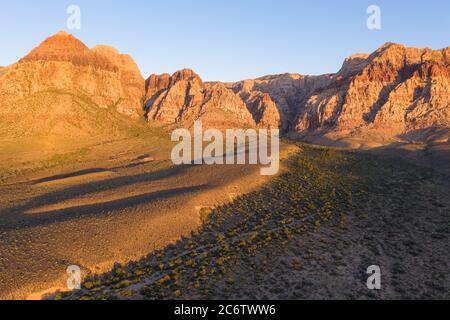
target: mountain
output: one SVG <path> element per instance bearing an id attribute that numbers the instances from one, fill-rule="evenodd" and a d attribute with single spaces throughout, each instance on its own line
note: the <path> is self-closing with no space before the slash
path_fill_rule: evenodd
<path id="1" fill-rule="evenodd" d="M 308 94 L 314 90 L 328 84 L 329 77 L 325 76 L 313 77 L 296 74 L 284 74 L 280 75 L 272 75 L 250 80 L 246 80 L 227 85 L 238 95 L 248 102 L 251 102 L 254 96 L 264 97 L 264 101 L 274 106 L 266 109 L 271 116 L 269 117 L 278 119 L 278 125 L 285 133 L 290 131 L 294 127 L 294 123 L 297 115 L 301 109 L 303 101 Z"/>
<path id="2" fill-rule="evenodd" d="M 90 49 L 73 36 L 60 31 L 43 42 L 18 62 L 5 68 L 0 68 L 0 116 L 20 114 L 25 117 L 34 108 L 29 105 L 30 101 L 39 104 L 39 96 L 44 92 L 63 93 L 69 96 L 90 100 L 89 105 L 94 106 L 93 115 L 98 109 L 112 110 L 136 118 L 145 117 L 147 121 L 165 124 L 190 127 L 195 120 L 201 119 L 206 126 L 219 128 L 242 127 L 280 128 L 283 133 L 323 143 L 350 140 L 369 141 L 376 145 L 389 144 L 400 139 L 424 141 L 435 138 L 438 131 L 440 141 L 445 141 L 450 124 L 450 73 L 449 64 L 450 48 L 439 50 L 411 48 L 389 42 L 371 54 L 356 54 L 346 59 L 340 71 L 334 74 L 311 76 L 296 74 L 273 75 L 231 83 L 205 82 L 193 70 L 185 69 L 172 74 L 152 75 L 144 80 L 135 62 L 129 57 L 108 46 L 97 46 Z M 77 102 L 66 102 L 68 111 Z M 30 120 L 38 121 L 39 117 L 32 116 Z"/>
<path id="3" fill-rule="evenodd" d="M 388 43 L 370 55 L 366 54 L 356 54 L 346 59 L 339 73 L 316 76 L 304 76 L 297 74 L 288 74 L 268 76 L 253 80 L 242 81 L 231 85 L 236 93 L 248 95 L 255 91 L 267 93 L 275 104 L 281 119 L 281 127 L 284 132 L 294 132 L 302 138 L 319 137 L 321 142 L 346 138 L 358 138 L 385 144 L 399 138 L 425 139 L 442 128 L 450 128 L 450 100 L 449 87 L 450 73 L 449 64 L 450 48 L 439 50 L 408 48 L 398 44 Z"/>
<path id="4" fill-rule="evenodd" d="M 121 54 L 112 48 L 101 46 L 89 49 L 80 41 L 71 35 L 64 32 L 60 32 L 47 39 L 18 62 L 10 66 L 0 74 L 0 94 L 4 103 L 27 97 L 45 90 L 58 90 L 75 94 L 79 93 L 88 96 L 97 105 L 104 108 L 113 106 L 120 112 L 131 116 L 138 117 L 142 109 L 141 101 L 144 94 L 144 81 L 137 66 L 129 56 Z"/>
<path id="5" fill-rule="evenodd" d="M 300 107 L 295 123 L 295 131 L 305 134 L 315 133 L 336 138 L 353 136 L 377 140 L 381 142 L 431 128 L 450 127 L 450 71 L 449 66 L 450 48 L 439 50 L 408 48 L 398 44 L 388 43 L 370 55 L 358 55 L 348 58 L 339 73 L 331 76 L 332 81 L 306 95 L 304 100 L 299 103 Z"/>
<path id="6" fill-rule="evenodd" d="M 204 83 L 200 77 L 193 71 L 188 69 L 184 69 L 175 73 L 171 76 L 166 74 L 160 75 L 151 75 L 146 82 L 146 89 L 148 100 L 145 105 L 146 115 L 147 119 L 161 122 L 167 124 L 178 124 L 184 126 L 190 126 L 195 120 L 202 120 L 203 124 L 209 127 L 225 128 L 228 126 L 246 126 L 255 127 L 256 123 L 243 100 L 230 89 L 221 83 Z"/>
<path id="7" fill-rule="evenodd" d="M 16 63 L 0 70 L 0 120 L 2 124 L 0 131 L 0 138 L 40 137 L 74 138 L 100 136 L 122 136 L 139 125 L 132 118 L 142 118 L 142 99 L 145 94 L 144 89 L 145 83 L 136 64 L 128 55 L 121 54 L 115 49 L 105 46 L 98 46 L 92 49 L 87 48 L 81 41 L 64 32 L 60 32 L 47 39 Z"/>
<path id="8" fill-rule="evenodd" d="M 372 146 L 387 144 L 400 139 L 425 141 L 435 136 L 435 132 L 450 127 L 450 93 L 449 48 L 438 50 L 411 48 L 388 42 L 372 54 L 356 54 L 346 59 L 340 71 L 336 73 L 317 76 L 305 76 L 298 74 L 273 75 L 251 80 L 246 80 L 235 83 L 204 83 L 193 71 L 185 70 L 177 73 L 173 76 L 166 74 L 160 76 L 152 75 L 147 81 L 147 89 L 149 100 L 146 105 L 149 119 L 170 123 L 184 124 L 218 109 L 229 110 L 242 119 L 249 118 L 245 113 L 250 112 L 255 124 L 260 127 L 279 127 L 285 133 L 295 133 L 297 137 L 323 142 L 356 139 L 369 142 Z M 249 126 L 254 123 L 246 121 Z"/>

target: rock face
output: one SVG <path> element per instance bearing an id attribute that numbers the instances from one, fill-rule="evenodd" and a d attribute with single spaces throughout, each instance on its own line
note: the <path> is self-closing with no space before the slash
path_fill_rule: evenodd
<path id="1" fill-rule="evenodd" d="M 186 123 L 195 119 L 214 114 L 214 110 L 227 110 L 246 124 L 269 128 L 280 128 L 284 133 L 295 132 L 303 137 L 318 136 L 333 140 L 352 138 L 375 140 L 379 143 L 389 143 L 397 138 L 416 137 L 424 130 L 450 128 L 450 69 L 449 64 L 450 48 L 439 50 L 408 48 L 398 44 L 388 43 L 370 55 L 366 54 L 356 54 L 346 59 L 340 71 L 335 74 L 316 76 L 304 76 L 297 74 L 274 75 L 235 83 L 203 83 L 198 75 L 187 69 L 172 75 L 151 76 L 147 81 L 147 91 L 149 98 L 147 104 L 148 118 L 166 123 Z M 231 123 L 234 117 L 226 117 Z M 248 121 L 249 113 L 253 121 Z"/>
<path id="2" fill-rule="evenodd" d="M 253 116 L 255 120 L 261 127 L 271 129 L 276 129 L 280 128 L 280 114 L 275 103 L 271 98 L 269 94 L 258 91 L 254 91 L 248 96 L 243 100 L 246 102 L 248 109 Z"/>
<path id="3" fill-rule="evenodd" d="M 410 133 L 435 128 L 450 128 L 450 70 L 449 64 L 450 48 L 439 50 L 408 48 L 398 44 L 388 43 L 372 54 L 357 54 L 346 59 L 339 73 L 317 76 L 304 76 L 296 74 L 289 74 L 269 76 L 253 80 L 247 80 L 231 85 L 234 91 L 247 101 L 256 93 L 268 94 L 274 105 L 280 116 L 280 127 L 285 132 L 296 132 L 304 136 L 322 136 L 333 140 L 349 137 L 376 140 L 381 143 L 389 143 L 392 139 L 409 135 L 418 137 Z M 259 108 L 250 107 L 251 112 L 257 115 Z"/>
<path id="4" fill-rule="evenodd" d="M 253 80 L 246 80 L 231 85 L 233 91 L 239 95 L 248 102 L 253 103 L 255 95 L 258 97 L 265 97 L 264 100 L 273 106 L 267 109 L 268 114 L 263 116 L 270 120 L 271 126 L 277 125 L 285 133 L 289 131 L 294 125 L 296 117 L 300 110 L 308 94 L 321 86 L 324 86 L 331 82 L 329 76 L 310 77 L 297 74 L 285 74 L 279 75 L 268 76 Z M 249 110 L 253 110 L 250 104 Z"/>
<path id="5" fill-rule="evenodd" d="M 152 97 L 158 93 L 158 94 L 165 90 L 169 87 L 169 84 L 171 76 L 170 75 L 166 73 L 167 74 L 157 75 L 151 75 L 146 81 L 146 96 L 148 97 Z"/>
<path id="6" fill-rule="evenodd" d="M 244 101 L 230 89 L 221 83 L 204 83 L 196 73 L 189 69 L 185 69 L 175 73 L 171 76 L 165 75 L 151 75 L 147 81 L 147 88 L 148 100 L 146 104 L 146 115 L 147 119 L 161 122 L 165 124 L 176 124 L 184 126 L 190 126 L 195 120 L 202 120 L 203 124 L 210 127 L 216 127 L 221 128 L 229 126 L 257 126 Z"/>
<path id="7" fill-rule="evenodd" d="M 117 110 L 122 113 L 141 117 L 143 112 L 143 101 L 145 94 L 143 91 L 145 84 L 144 80 L 137 65 L 129 55 L 121 54 L 114 48 L 106 46 L 96 46 L 91 50 L 98 55 L 105 57 L 108 61 L 112 61 L 118 68 L 118 72 L 120 76 L 121 91 L 120 92 L 120 100 L 117 106 Z"/>
<path id="8" fill-rule="evenodd" d="M 151 75 L 145 82 L 132 58 L 106 46 L 98 46 L 91 49 L 69 34 L 61 32 L 45 40 L 17 63 L 0 70 L 0 114 L 14 111 L 20 113 L 30 109 L 21 100 L 31 101 L 34 95 L 44 92 L 68 93 L 82 99 L 86 97 L 95 105 L 104 109 L 115 109 L 121 113 L 135 117 L 144 115 L 148 121 L 190 127 L 195 120 L 202 120 L 206 126 L 222 128 L 243 127 L 280 128 L 283 133 L 294 133 L 303 137 L 320 137 L 334 141 L 346 138 L 376 140 L 381 143 L 389 143 L 398 138 L 420 139 L 424 136 L 431 136 L 438 130 L 450 128 L 450 48 L 439 50 L 408 48 L 398 44 L 387 43 L 372 54 L 356 54 L 346 59 L 338 73 L 315 76 L 305 76 L 298 74 L 273 75 L 235 83 L 205 82 L 192 70 L 184 69 L 173 74 Z"/>
<path id="9" fill-rule="evenodd" d="M 129 56 L 120 54 L 114 49 L 104 46 L 95 47 L 91 50 L 75 37 L 64 32 L 60 32 L 46 40 L 17 63 L 10 66 L 0 73 L 0 92 L 2 103 L 6 103 L 30 96 L 36 93 L 49 90 L 55 90 L 86 95 L 101 107 L 113 107 L 122 113 L 136 117 L 142 114 L 142 99 L 145 94 L 144 89 L 144 81 L 137 66 Z"/>
<path id="10" fill-rule="evenodd" d="M 326 86 L 313 91 L 307 98 L 298 113 L 295 127 L 296 131 L 304 134 L 317 133 L 339 138 L 352 136 L 366 138 L 376 136 L 380 142 L 411 133 L 433 127 L 450 127 L 450 74 L 449 63 L 450 49 L 437 50 L 409 48 L 396 44 L 388 43 L 369 56 L 363 55 L 354 56 L 346 60 L 340 72 L 332 76 L 333 81 Z"/>

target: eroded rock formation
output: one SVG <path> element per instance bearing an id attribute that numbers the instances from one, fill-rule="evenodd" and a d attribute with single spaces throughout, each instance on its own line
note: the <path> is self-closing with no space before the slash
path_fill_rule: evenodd
<path id="1" fill-rule="evenodd" d="M 204 83 L 196 73 L 189 69 L 185 69 L 177 72 L 168 78 L 167 75 L 151 75 L 147 81 L 147 86 L 148 100 L 146 104 L 146 113 L 147 119 L 161 122 L 167 124 L 175 124 L 189 126 L 196 120 L 201 120 L 206 125 L 211 127 L 242 126 L 250 126 L 254 127 L 256 124 L 244 101 L 230 89 L 221 83 Z"/>
<path id="2" fill-rule="evenodd" d="M 450 95 L 449 48 L 438 50 L 409 48 L 396 44 L 388 43 L 369 56 L 360 56 L 348 59 L 339 73 L 333 75 L 333 82 L 326 88 L 315 90 L 301 107 L 296 122 L 296 131 L 303 133 L 320 132 L 338 136 L 359 136 L 376 135 L 382 140 L 406 134 L 411 131 L 420 130 L 432 127 L 448 127 L 450 123 Z"/>
<path id="3" fill-rule="evenodd" d="M 9 106 L 22 99 L 44 91 L 60 91 L 87 97 L 101 108 L 113 108 L 124 114 L 136 117 L 144 115 L 150 121 L 189 127 L 196 120 L 200 119 L 209 126 L 226 127 L 249 127 L 280 128 L 283 133 L 295 132 L 303 137 L 318 136 L 333 140 L 349 137 L 377 140 L 383 144 L 400 137 L 419 137 L 422 131 L 430 132 L 450 127 L 450 69 L 449 64 L 450 48 L 439 50 L 408 48 L 399 44 L 387 43 L 372 54 L 356 54 L 346 59 L 340 71 L 336 73 L 317 76 L 305 76 L 298 74 L 273 75 L 235 83 L 205 82 L 192 70 L 184 69 L 173 74 L 151 75 L 145 82 L 132 58 L 106 46 L 98 46 L 90 49 L 72 35 L 61 32 L 47 39 L 18 62 L 8 67 L 0 68 L 0 105 Z"/>
<path id="4" fill-rule="evenodd" d="M 1 71 L 0 78 L 0 94 L 4 103 L 26 97 L 47 90 L 57 90 L 86 95 L 101 107 L 113 107 L 125 114 L 136 117 L 142 116 L 142 100 L 145 94 L 144 89 L 144 81 L 137 66 L 129 56 L 121 54 L 112 48 L 104 46 L 95 47 L 91 50 L 75 37 L 64 32 L 60 32 L 47 39 L 18 62 Z"/>

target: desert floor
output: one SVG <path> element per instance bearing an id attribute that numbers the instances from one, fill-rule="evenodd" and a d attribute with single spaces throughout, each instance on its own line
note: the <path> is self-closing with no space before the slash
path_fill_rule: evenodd
<path id="1" fill-rule="evenodd" d="M 449 256 L 450 189 L 448 176 L 441 172 L 419 166 L 394 155 L 379 155 L 300 145 L 301 151 L 291 157 L 287 171 L 260 189 L 237 198 L 231 203 L 214 208 L 198 232 L 133 263 L 118 265 L 109 273 L 93 275 L 86 279 L 82 290 L 67 294 L 54 295 L 49 298 L 84 299 L 418 299 L 449 298 L 448 264 Z M 376 264 L 381 270 L 381 291 L 367 290 L 367 268 Z"/>
<path id="2" fill-rule="evenodd" d="M 449 298 L 449 265 L 450 179 L 446 174 L 405 161 L 394 155 L 378 155 L 303 145 L 285 147 L 284 171 L 278 178 L 262 178 L 257 166 L 172 166 L 165 147 L 146 139 L 126 139 L 91 147 L 79 157 L 75 151 L 60 157 L 55 165 L 37 165 L 37 170 L 24 170 L 0 184 L 0 298 L 144 299 L 239 299 L 412 298 Z M 86 277 L 82 291 L 54 295 L 58 289 L 64 290 L 68 265 L 79 265 Z M 382 273 L 382 290 L 373 292 L 366 288 L 367 268 L 372 265 L 380 265 Z"/>
<path id="3" fill-rule="evenodd" d="M 47 158 L 35 150 L 19 153 L 21 158 L 28 158 L 26 163 L 14 164 L 21 169 L 5 171 L 6 180 L 0 186 L 0 299 L 37 299 L 47 292 L 65 288 L 67 279 L 66 268 L 71 265 L 80 265 L 84 274 L 109 271 L 116 262 L 124 263 L 141 258 L 154 250 L 163 248 L 184 236 L 188 237 L 201 226 L 201 211 L 228 202 L 238 195 L 250 192 L 270 179 L 260 175 L 258 166 L 173 166 L 169 156 L 170 142 L 163 139 L 157 141 L 150 131 L 149 137 L 123 139 L 80 148 L 70 148 L 60 155 Z M 4 152 L 3 163 L 10 163 L 11 152 Z M 284 146 L 282 153 L 289 153 L 292 147 Z"/>

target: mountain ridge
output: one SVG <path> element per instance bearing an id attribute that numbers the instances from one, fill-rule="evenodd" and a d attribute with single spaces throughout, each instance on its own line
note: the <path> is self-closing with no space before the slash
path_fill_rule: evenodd
<path id="1" fill-rule="evenodd" d="M 101 108 L 113 107 L 119 112 L 135 118 L 144 117 L 149 121 L 163 124 L 188 127 L 196 120 L 202 120 L 206 126 L 215 127 L 239 126 L 269 128 L 280 128 L 284 134 L 290 133 L 301 138 L 317 137 L 333 141 L 349 138 L 374 139 L 383 145 L 417 131 L 450 128 L 450 66 L 450 47 L 438 50 L 413 48 L 390 42 L 385 44 L 371 54 L 357 53 L 345 59 L 341 69 L 335 73 L 313 76 L 291 73 L 264 76 L 235 82 L 205 82 L 193 70 L 183 69 L 172 74 L 152 75 L 144 80 L 137 65 L 129 55 L 122 54 L 112 47 L 100 45 L 90 49 L 74 36 L 64 32 L 59 32 L 45 40 L 15 64 L 0 69 L 0 96 L 4 105 L 45 90 L 53 89 L 83 93 Z"/>

